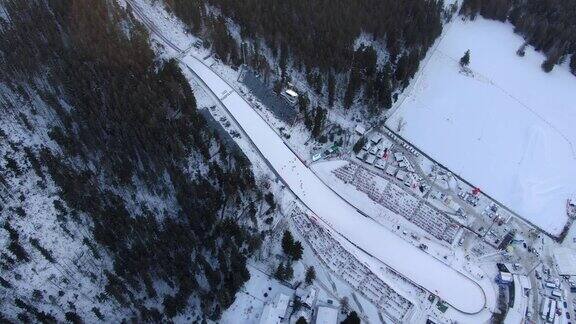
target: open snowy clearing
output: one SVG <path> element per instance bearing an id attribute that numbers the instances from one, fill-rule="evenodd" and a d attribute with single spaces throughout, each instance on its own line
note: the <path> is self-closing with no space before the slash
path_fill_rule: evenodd
<path id="1" fill-rule="evenodd" d="M 558 66 L 550 73 L 545 73 L 539 68 L 545 57 L 528 46 L 525 57 L 516 56 L 516 51 L 525 41 L 514 33 L 511 25 L 479 18 L 472 22 L 455 21 L 448 27 L 436 51 L 429 53 L 430 59 L 400 108 L 387 121 L 388 127 L 397 132 L 399 124 L 404 124 L 399 134 L 454 172 L 510 208 L 528 221 L 553 235 L 560 234 L 567 221 L 565 200 L 576 193 L 576 106 L 576 77 L 570 74 L 566 66 Z M 470 68 L 474 75 L 460 72 L 458 61 L 468 48 L 471 53 Z"/>
<path id="2" fill-rule="evenodd" d="M 319 180 L 285 144 L 257 113 L 227 84 L 209 68 L 196 58 L 187 55 L 182 61 L 201 78 L 206 85 L 220 99 L 261 152 L 295 194 L 318 216 L 333 228 L 356 245 L 421 286 L 434 293 L 462 312 L 471 313 L 481 312 L 486 303 L 486 297 L 484 291 L 474 280 L 451 268 L 411 245 L 368 218 L 361 215 L 358 211 L 343 200 Z"/>

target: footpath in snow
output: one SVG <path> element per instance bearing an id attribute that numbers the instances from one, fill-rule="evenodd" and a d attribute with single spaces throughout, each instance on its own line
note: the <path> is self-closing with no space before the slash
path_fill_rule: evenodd
<path id="1" fill-rule="evenodd" d="M 268 125 L 238 93 L 201 61 L 191 56 L 186 56 L 182 60 L 205 84 L 219 99 L 236 120 L 287 185 L 314 213 L 336 231 L 357 246 L 422 287 L 437 295 L 455 308 L 466 313 L 476 313 L 482 311 L 486 303 L 485 293 L 477 282 L 428 255 L 363 215 L 337 195 L 318 178 L 284 143 Z"/>

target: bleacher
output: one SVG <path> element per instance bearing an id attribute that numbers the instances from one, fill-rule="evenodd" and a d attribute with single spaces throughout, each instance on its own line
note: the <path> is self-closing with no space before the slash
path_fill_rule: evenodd
<path id="1" fill-rule="evenodd" d="M 460 227 L 461 226 L 446 215 L 409 192 L 404 188 L 385 178 L 380 177 L 368 170 L 364 169 L 353 163 L 345 165 L 332 171 L 337 178 L 346 182 L 354 185 L 356 189 L 366 194 L 374 201 L 405 218 L 439 240 L 452 244 Z M 384 184 L 386 185 L 377 185 L 377 183 Z"/>
<path id="2" fill-rule="evenodd" d="M 327 268 L 331 272 L 337 275 L 351 286 L 359 293 L 378 307 L 395 322 L 401 323 L 403 319 L 413 306 L 411 302 L 399 294 L 372 272 L 368 267 L 363 264 L 352 254 L 342 247 L 342 245 L 324 228 L 313 221 L 307 215 L 297 208 L 294 208 L 291 216 L 294 222 L 296 228 L 308 243 L 314 253 Z"/>

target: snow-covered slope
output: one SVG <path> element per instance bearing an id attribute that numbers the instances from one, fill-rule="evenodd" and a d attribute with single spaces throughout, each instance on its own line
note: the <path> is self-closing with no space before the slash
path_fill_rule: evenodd
<path id="1" fill-rule="evenodd" d="M 276 171 L 295 194 L 323 221 L 355 245 L 404 275 L 419 285 L 436 294 L 460 311 L 467 313 L 476 313 L 482 311 L 487 302 L 485 292 L 475 280 L 451 268 L 393 234 L 370 219 L 362 215 L 327 186 L 296 156 L 238 93 L 198 59 L 191 56 L 183 57 L 182 63 L 191 69 L 222 102 Z"/>
<path id="2" fill-rule="evenodd" d="M 565 208 L 567 198 L 576 193 L 576 106 L 576 77 L 570 74 L 566 66 L 558 66 L 550 73 L 544 73 L 540 66 L 545 57 L 528 46 L 525 57 L 516 56 L 516 51 L 525 41 L 514 33 L 511 25 L 479 18 L 473 22 L 456 21 L 449 25 L 438 47 L 423 70 L 422 74 L 402 105 L 388 120 L 387 125 L 396 132 L 399 123 L 406 122 L 400 134 L 453 171 L 506 205 L 526 219 L 553 235 L 560 234 L 567 220 Z M 468 48 L 471 52 L 470 73 L 461 72 L 458 62 Z"/>

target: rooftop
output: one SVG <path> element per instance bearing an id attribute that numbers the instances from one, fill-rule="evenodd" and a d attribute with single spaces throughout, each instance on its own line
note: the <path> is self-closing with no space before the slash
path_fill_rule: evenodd
<path id="1" fill-rule="evenodd" d="M 275 298 L 273 302 L 265 304 L 260 320 L 260 324 L 280 324 L 282 319 L 285 317 L 286 311 L 288 307 L 289 301 L 289 296 L 285 294 L 281 293 Z"/>
<path id="2" fill-rule="evenodd" d="M 298 97 L 298 93 L 291 89 L 288 89 L 284 92 L 287 94 L 292 97 Z"/>
<path id="3" fill-rule="evenodd" d="M 328 306 L 319 306 L 317 312 L 315 324 L 333 324 L 337 323 L 338 311 L 336 308 Z"/>

